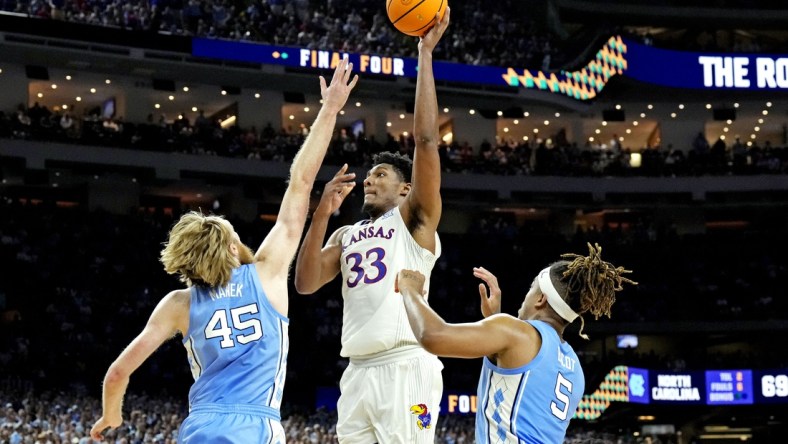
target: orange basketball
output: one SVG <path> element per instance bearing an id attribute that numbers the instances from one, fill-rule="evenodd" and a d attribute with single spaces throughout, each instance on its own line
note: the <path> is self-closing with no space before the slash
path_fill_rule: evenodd
<path id="1" fill-rule="evenodd" d="M 435 23 L 435 15 L 439 12 L 441 20 L 444 16 L 447 5 L 447 0 L 387 0 L 387 10 L 388 16 L 393 25 L 400 31 L 408 35 L 415 36 L 422 36 L 429 31 Z"/>

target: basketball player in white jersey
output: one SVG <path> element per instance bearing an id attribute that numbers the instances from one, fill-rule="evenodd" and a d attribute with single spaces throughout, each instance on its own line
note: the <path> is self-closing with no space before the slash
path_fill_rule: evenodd
<path id="1" fill-rule="evenodd" d="M 131 374 L 164 342 L 181 333 L 195 381 L 189 392 L 189 415 L 181 425 L 178 443 L 220 443 L 236 444 L 259 443 L 282 444 L 286 440 L 279 412 L 285 376 L 287 354 L 288 272 L 305 224 L 312 186 L 328 147 L 336 120 L 358 78 L 350 79 L 353 65 L 342 59 L 337 66 L 330 86 L 320 77 L 323 104 L 307 138 L 293 160 L 289 180 L 275 224 L 255 253 L 243 244 L 231 224 L 220 216 L 207 216 L 194 212 L 183 215 L 171 230 L 160 258 L 166 272 L 178 275 L 188 288 L 172 291 L 160 301 L 143 330 L 110 366 L 104 379 L 102 416 L 90 430 L 91 438 L 103 442 L 105 430 L 122 425 L 122 402 Z"/>
<path id="2" fill-rule="evenodd" d="M 428 277 L 442 248 L 436 231 L 441 215 L 438 109 L 432 67 L 432 52 L 448 26 L 450 12 L 447 8 L 445 16 L 419 42 L 419 66 L 416 91 L 414 136 L 416 145 L 413 162 L 400 154 L 384 153 L 376 156 L 364 182 L 364 210 L 371 218 L 336 230 L 321 249 L 330 215 L 337 210 L 355 184 L 345 165 L 326 187 L 298 256 L 295 277 L 296 290 L 301 294 L 312 294 L 341 273 L 344 307 L 341 355 L 351 360 L 340 382 L 341 397 L 338 402 L 337 436 L 341 444 L 404 443 L 433 443 L 442 391 L 441 362 L 419 345 L 408 323 L 401 296 L 394 291 L 396 272 L 403 268 L 417 269 Z"/>

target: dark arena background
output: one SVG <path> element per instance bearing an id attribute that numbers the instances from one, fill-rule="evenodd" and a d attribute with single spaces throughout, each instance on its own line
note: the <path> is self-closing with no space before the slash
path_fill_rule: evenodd
<path id="1" fill-rule="evenodd" d="M 454 0 L 451 25 L 434 55 L 440 114 L 443 214 L 439 230 L 444 250 L 433 272 L 430 305 L 450 323 L 481 319 L 473 266 L 484 266 L 500 277 L 505 311 L 514 315 L 537 271 L 566 252 L 586 253 L 586 242 L 599 242 L 606 260 L 628 267 L 639 285 L 619 293 L 610 319 L 585 318 L 589 342 L 578 338 L 576 325 L 566 335 L 585 367 L 586 395 L 569 428 L 565 443 L 786 443 L 788 414 L 788 273 L 788 8 L 777 0 L 501 0 Z M 0 372 L 0 443 L 88 443 L 87 431 L 100 414 L 101 381 L 108 366 L 144 325 L 158 299 L 181 284 L 163 271 L 157 257 L 170 226 L 183 212 L 196 209 L 227 215 L 248 246 L 257 247 L 275 220 L 290 162 L 321 105 L 317 76 L 329 74 L 334 62 L 347 53 L 362 78 L 341 115 L 312 199 L 343 162 L 363 177 L 373 154 L 384 150 L 411 153 L 417 40 L 400 34 L 388 23 L 383 1 L 241 0 L 78 1 L 0 0 Z M 342 302 L 337 280 L 313 296 L 300 296 L 291 288 L 289 363 L 282 412 L 289 443 L 333 443 L 338 380 L 347 362 L 339 357 Z M 166 343 L 132 376 L 124 407 L 125 424 L 107 439 L 114 443 L 175 443 L 192 379 L 180 337 Z M 437 443 L 472 443 L 480 360 L 443 359 L 445 387 Z M 332 219 L 330 230 L 361 218 L 359 187 Z"/>

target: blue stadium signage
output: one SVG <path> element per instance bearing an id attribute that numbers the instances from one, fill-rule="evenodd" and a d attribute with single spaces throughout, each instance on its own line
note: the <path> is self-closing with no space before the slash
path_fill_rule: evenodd
<path id="1" fill-rule="evenodd" d="M 788 89 L 788 57 L 766 55 L 706 53 L 666 50 L 645 45 L 617 36 L 612 36 L 585 66 L 575 71 L 547 72 L 511 67 L 478 66 L 436 61 L 432 64 L 436 80 L 476 84 L 482 84 L 541 90 L 579 100 L 589 100 L 599 95 L 610 79 L 617 75 L 625 76 L 642 82 L 669 87 L 699 89 L 750 89 L 777 90 Z M 344 56 L 350 59 L 358 73 L 413 78 L 417 76 L 418 60 L 414 58 L 385 56 L 361 53 L 347 53 L 327 50 L 269 45 L 247 42 L 200 38 L 192 38 L 192 55 L 199 57 L 304 68 L 333 69 Z"/>

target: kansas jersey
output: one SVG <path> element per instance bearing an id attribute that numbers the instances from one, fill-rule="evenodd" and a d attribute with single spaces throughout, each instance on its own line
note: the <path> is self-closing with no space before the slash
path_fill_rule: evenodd
<path id="1" fill-rule="evenodd" d="M 356 357 L 378 353 L 404 346 L 419 346 L 411 329 L 401 295 L 395 292 L 395 281 L 397 273 L 403 269 L 417 270 L 426 276 L 425 289 L 429 289 L 429 277 L 436 260 L 440 255 L 440 242 L 436 232 L 435 255 L 419 245 L 408 230 L 401 215 L 399 208 L 395 207 L 374 221 L 366 220 L 349 227 L 341 237 L 342 252 L 340 258 L 343 283 L 342 288 L 344 303 L 341 357 Z"/>
<path id="2" fill-rule="evenodd" d="M 583 395 L 585 384 L 584 375 L 576 354 L 568 343 L 562 342 L 555 329 L 543 321 L 526 321 L 539 331 L 542 341 L 541 348 L 533 360 L 524 366 L 512 369 L 499 368 L 485 357 L 477 394 L 479 404 L 476 421 L 476 444 L 494 443 L 517 444 L 563 444 L 567 427 Z"/>
<path id="3" fill-rule="evenodd" d="M 263 289 L 254 265 L 241 265 L 234 270 L 229 284 L 223 288 L 192 287 L 189 330 L 183 341 L 187 351 L 192 373 L 195 381 L 190 390 L 189 399 L 191 409 L 201 406 L 234 405 L 245 411 L 254 411 L 278 419 L 284 384 L 289 343 L 288 336 L 288 319 L 277 312 L 270 303 Z"/>

